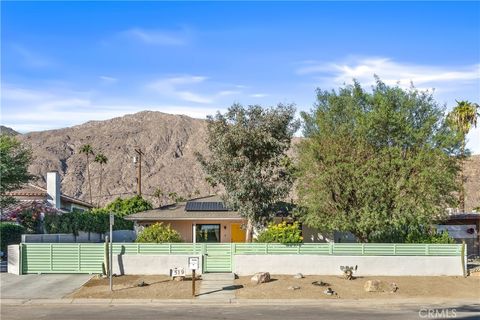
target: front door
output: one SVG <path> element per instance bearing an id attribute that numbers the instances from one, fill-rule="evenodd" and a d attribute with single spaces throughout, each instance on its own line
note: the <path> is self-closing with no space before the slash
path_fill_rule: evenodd
<path id="1" fill-rule="evenodd" d="M 242 224 L 240 223 L 232 223 L 231 226 L 231 242 L 238 243 L 240 242 L 241 243 L 245 242 L 246 238 L 246 234 L 245 230 L 242 229 Z"/>
<path id="2" fill-rule="evenodd" d="M 231 243 L 204 243 L 204 256 L 203 265 L 204 269 L 203 272 L 208 273 L 212 273 L 219 272 L 217 273 L 228 272 L 232 272 L 232 260 Z"/>

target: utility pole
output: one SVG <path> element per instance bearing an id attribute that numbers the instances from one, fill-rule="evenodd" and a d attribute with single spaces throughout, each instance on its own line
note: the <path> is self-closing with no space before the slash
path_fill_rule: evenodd
<path id="1" fill-rule="evenodd" d="M 144 154 L 140 148 L 141 147 L 135 147 L 135 152 L 137 153 L 138 157 L 138 159 L 136 155 L 134 158 L 134 162 L 137 166 L 137 193 L 140 197 L 142 195 L 141 186 L 141 173 L 142 159 L 142 155 L 144 155 Z"/>

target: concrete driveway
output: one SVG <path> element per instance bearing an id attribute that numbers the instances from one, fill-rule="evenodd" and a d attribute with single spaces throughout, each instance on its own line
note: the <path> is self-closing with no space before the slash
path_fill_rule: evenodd
<path id="1" fill-rule="evenodd" d="M 60 299 L 69 294 L 80 287 L 90 279 L 93 275 L 79 274 L 44 274 L 38 275 L 34 274 L 26 275 L 17 275 L 5 273 L 0 273 L 0 294 L 2 299 Z"/>

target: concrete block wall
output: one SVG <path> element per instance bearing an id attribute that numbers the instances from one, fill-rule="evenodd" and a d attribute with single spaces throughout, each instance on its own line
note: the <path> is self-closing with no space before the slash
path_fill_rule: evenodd
<path id="1" fill-rule="evenodd" d="M 134 255 L 114 255 L 112 269 L 113 267 L 113 273 L 119 275 L 169 275 L 172 268 L 177 267 L 184 267 L 186 274 L 191 274 L 191 270 L 188 269 L 188 257 L 198 257 L 200 261 L 199 270 L 196 271 L 197 274 L 202 274 L 202 255 L 148 255 L 136 254 Z"/>
<path id="2" fill-rule="evenodd" d="M 358 266 L 357 270 L 354 274 L 360 276 L 463 276 L 462 261 L 460 256 L 332 256 L 310 255 L 234 255 L 234 268 L 233 272 L 241 276 L 251 275 L 257 272 L 269 272 L 272 274 L 282 274 L 293 275 L 297 273 L 301 273 L 307 275 L 341 275 L 340 266 Z"/>

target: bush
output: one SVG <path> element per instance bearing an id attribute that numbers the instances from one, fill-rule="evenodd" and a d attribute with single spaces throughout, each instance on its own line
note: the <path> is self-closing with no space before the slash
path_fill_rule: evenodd
<path id="1" fill-rule="evenodd" d="M 135 213 L 153 209 L 153 207 L 151 203 L 144 199 L 140 196 L 137 195 L 130 198 L 122 199 L 123 198 L 118 198 L 103 208 L 108 212 L 115 212 L 116 216 L 123 217 L 127 215 Z"/>
<path id="2" fill-rule="evenodd" d="M 268 227 L 257 236 L 256 242 L 269 243 L 303 243 L 303 238 L 301 234 L 300 226 L 298 222 L 294 222 L 293 224 L 288 224 L 285 221 L 276 225 L 272 223 L 268 225 Z"/>
<path id="3" fill-rule="evenodd" d="M 163 225 L 163 223 L 157 223 L 145 228 L 138 236 L 136 242 L 143 243 L 166 243 L 179 242 L 183 242 L 183 241 L 180 235 L 176 230 L 172 229 L 170 225 Z"/>
<path id="4" fill-rule="evenodd" d="M 84 212 L 80 211 L 74 211 L 70 213 L 45 215 L 44 224 L 47 233 L 71 233 L 77 235 L 79 231 L 87 232 L 104 233 L 109 230 L 109 212 L 105 209 L 92 209 L 94 210 Z M 116 216 L 113 228 L 115 230 L 133 230 L 133 223 Z"/>
<path id="5" fill-rule="evenodd" d="M 420 226 L 410 225 L 403 228 L 399 228 L 388 230 L 381 232 L 372 235 L 372 242 L 387 243 L 424 243 L 447 244 L 452 244 L 456 243 L 455 240 L 448 235 L 448 232 L 444 232 L 438 233 L 434 227 L 428 226 Z"/>
<path id="6" fill-rule="evenodd" d="M 21 242 L 21 235 L 25 232 L 24 228 L 20 225 L 14 223 L 2 222 L 0 224 L 0 246 L 2 252 L 6 253 L 8 245 L 12 244 L 16 244 Z"/>

